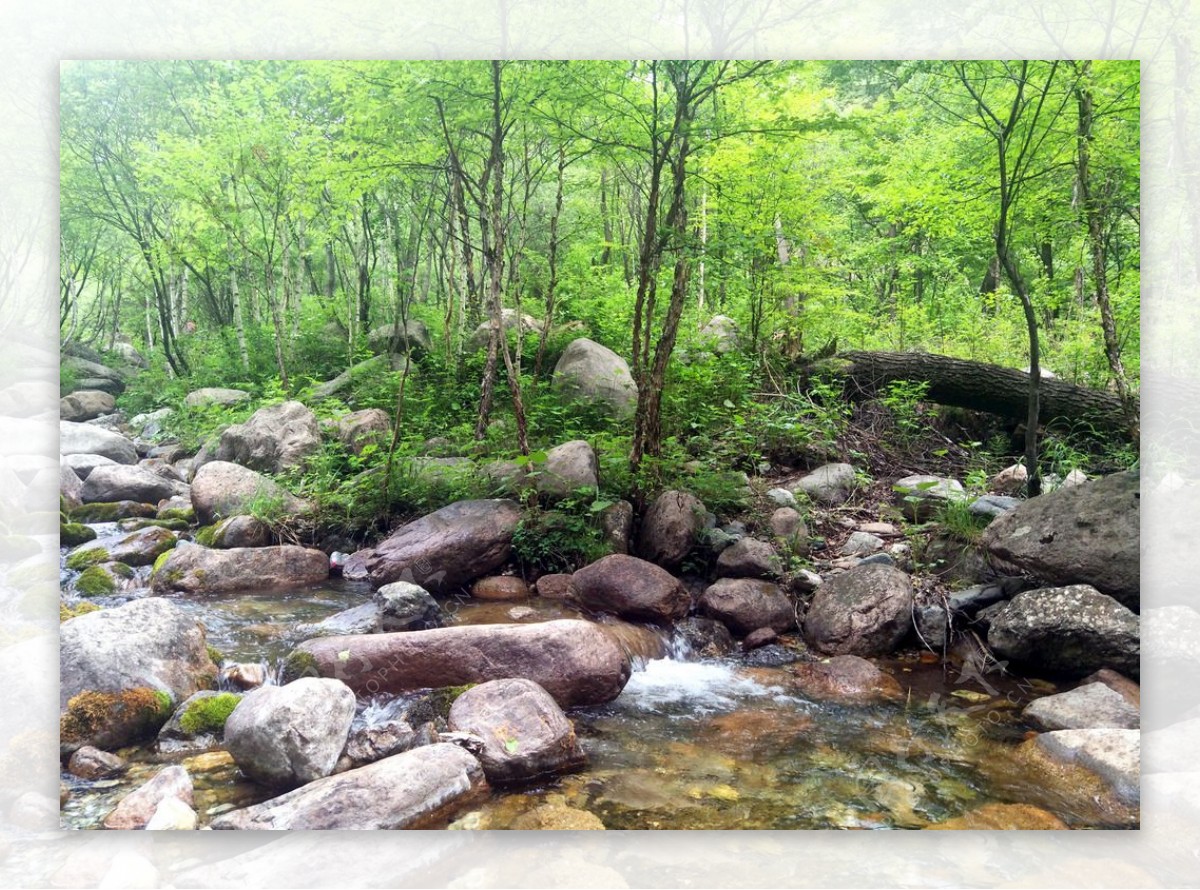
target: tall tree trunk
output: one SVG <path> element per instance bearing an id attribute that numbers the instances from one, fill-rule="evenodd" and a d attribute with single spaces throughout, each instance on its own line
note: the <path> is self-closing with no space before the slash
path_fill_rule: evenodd
<path id="1" fill-rule="evenodd" d="M 231 265 L 230 270 L 230 287 L 237 340 L 240 358 L 243 371 L 248 374 L 250 370 L 250 363 L 248 351 L 242 302 L 240 294 L 237 271 L 235 267 Z"/>
<path id="2" fill-rule="evenodd" d="M 545 350 L 553 320 L 558 279 L 558 226 L 562 208 L 565 161 L 565 150 L 560 144 L 558 152 L 555 205 L 553 214 L 550 221 L 550 229 L 548 255 L 549 273 L 545 307 L 545 316 L 540 334 L 534 369 L 534 379 L 540 379 Z M 603 173 L 602 175 L 602 214 L 605 218 L 605 228 L 609 228 L 606 211 L 603 207 Z M 607 266 L 607 260 L 602 261 Z"/>
<path id="3" fill-rule="evenodd" d="M 1076 90 L 1078 113 L 1078 131 L 1077 166 L 1078 180 L 1092 261 L 1092 273 L 1096 301 L 1100 313 L 1106 356 L 1112 377 L 1123 406 L 1130 434 L 1135 442 L 1139 440 L 1139 418 L 1135 409 L 1130 386 L 1123 364 L 1114 315 L 1109 294 L 1107 271 L 1107 247 L 1104 228 L 1105 208 L 1103 198 L 1096 193 L 1090 170 L 1090 150 L 1093 137 L 1093 96 L 1087 81 L 1090 71 L 1091 61 L 1084 61 L 1080 67 Z"/>
<path id="4" fill-rule="evenodd" d="M 600 181 L 600 212 L 602 223 L 604 245 L 600 259 L 600 265 L 607 267 L 611 262 L 613 232 L 612 221 L 609 207 L 607 181 L 608 177 L 606 168 L 602 167 Z"/>

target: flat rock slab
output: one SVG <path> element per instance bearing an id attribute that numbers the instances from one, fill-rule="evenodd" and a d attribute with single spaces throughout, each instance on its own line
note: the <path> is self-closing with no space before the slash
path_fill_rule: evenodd
<path id="1" fill-rule="evenodd" d="M 1132 729 L 1079 729 L 1054 731 L 1040 734 L 1032 741 L 1040 751 L 1053 759 L 1082 766 L 1096 773 L 1113 787 L 1119 797 L 1128 802 L 1137 803 L 1140 797 L 1140 731 Z"/>
<path id="2" fill-rule="evenodd" d="M 521 518 L 520 507 L 512 500 L 474 500 L 454 503 L 403 526 L 376 547 L 356 552 L 346 562 L 342 574 L 349 580 L 368 580 L 376 587 L 402 580 L 417 584 L 434 593 L 449 592 L 474 579 L 493 572 L 506 562 L 510 553 L 513 535 Z"/>
<path id="3" fill-rule="evenodd" d="M 564 619 L 527 625 L 467 625 L 419 631 L 319 638 L 303 642 L 288 658 L 284 668 L 288 676 L 313 675 L 340 678 L 358 694 L 397 693 L 518 677 L 532 680 L 546 690 L 562 708 L 603 703 L 615 699 L 627 683 L 632 668 L 629 655 L 604 628 L 587 621 Z"/>
<path id="4" fill-rule="evenodd" d="M 1024 711 L 1024 718 L 1039 729 L 1048 731 L 1101 728 L 1137 729 L 1140 724 L 1139 711 L 1118 692 L 1101 682 L 1087 684 L 1067 692 L 1043 697 L 1031 703 Z"/>
<path id="5" fill-rule="evenodd" d="M 176 547 L 151 577 L 151 588 L 160 593 L 171 591 L 195 594 L 216 594 L 250 589 L 259 590 L 304 586 L 325 580 L 329 574 L 329 558 L 323 551 L 290 545 L 256 548 L 209 549 L 198 545 L 182 545 Z"/>
<path id="6" fill-rule="evenodd" d="M 60 455 L 81 454 L 97 454 L 108 458 L 120 464 L 134 465 L 138 462 L 139 457 L 132 441 L 120 434 L 92 425 L 67 421 L 60 421 L 59 428 L 60 433 L 59 450 Z"/>
<path id="7" fill-rule="evenodd" d="M 488 788 L 481 765 L 472 755 L 455 745 L 440 743 L 411 750 L 350 771 L 320 779 L 284 795 L 253 806 L 218 816 L 210 825 L 215 830 L 367 830 L 436 828 L 462 807 L 485 795 Z"/>

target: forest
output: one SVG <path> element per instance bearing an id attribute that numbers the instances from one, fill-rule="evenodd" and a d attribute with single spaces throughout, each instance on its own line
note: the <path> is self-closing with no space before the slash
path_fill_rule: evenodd
<path id="1" fill-rule="evenodd" d="M 461 827 L 671 827 L 1126 827 L 1137 822 L 1135 779 L 1048 773 L 1056 731 L 1137 733 L 1140 230 L 1140 68 L 1129 61 L 81 61 L 62 64 L 60 102 L 63 622 L 64 820 L 91 828 L 117 800 L 76 759 L 121 750 L 140 781 L 159 754 L 200 737 L 225 748 L 257 791 L 214 778 L 213 828 L 445 827 L 449 812 L 423 801 L 419 826 L 376 812 L 317 816 L 305 808 L 304 789 L 383 782 L 375 768 L 465 771 L 477 803 L 477 758 L 498 796 Z M 101 614 L 178 609 L 156 617 L 176 643 L 201 622 L 189 683 L 107 688 Z M 316 706 L 335 726 L 326 765 L 263 765 L 237 737 L 271 737 L 266 696 L 317 682 L 339 686 Z M 539 725 L 565 721 L 569 757 L 514 766 L 524 735 L 496 755 L 479 738 L 488 695 Z M 1114 724 L 1060 717 L 1048 702 L 1077 694 L 1120 698 Z M 884 752 L 865 711 L 809 712 L 828 703 L 880 706 L 916 742 Z M 368 757 L 355 739 L 382 726 L 408 734 Z M 928 690 L 907 673 L 951 670 L 961 690 L 946 672 L 919 716 L 909 706 Z M 879 755 L 899 758 L 846 791 L 841 785 Z M 914 767 L 912 744 L 943 765 L 936 781 Z M 530 791 L 529 781 L 585 768 L 580 780 Z M 137 828 L 119 802 L 104 825 Z M 684 737 L 656 719 L 702 720 Z M 801 746 L 801 714 L 825 735 Z M 712 779 L 714 750 L 738 763 Z M 941 756 L 932 736 L 974 753 Z M 797 792 L 795 770 L 826 777 Z M 528 703 L 549 692 L 554 719 Z M 193 694 L 227 698 L 190 711 Z"/>

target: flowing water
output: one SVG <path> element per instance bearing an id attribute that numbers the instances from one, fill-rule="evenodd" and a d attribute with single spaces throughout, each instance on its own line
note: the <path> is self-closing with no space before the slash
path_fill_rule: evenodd
<path id="1" fill-rule="evenodd" d="M 562 804 L 596 814 L 609 829 L 695 829 L 918 828 L 993 802 L 1026 803 L 1049 809 L 1073 827 L 1128 827 L 1130 821 L 1029 773 L 1016 751 L 1022 736 L 1019 709 L 1030 696 L 1052 691 L 1049 686 L 996 680 L 987 693 L 939 665 L 910 660 L 884 663 L 908 691 L 907 700 L 892 704 L 854 707 L 809 701 L 791 691 L 788 668 L 750 668 L 733 659 L 693 659 L 682 643 L 654 629 L 614 622 L 611 630 L 632 654 L 636 669 L 621 696 L 609 704 L 570 712 L 589 762 L 587 770 L 535 787 L 499 793 L 451 827 L 504 828 L 542 802 Z M 173 599 L 205 624 L 209 642 L 230 662 L 264 662 L 269 670 L 296 644 L 295 628 L 363 602 L 370 594 L 365 585 L 335 580 L 306 589 Z M 197 809 L 203 824 L 219 813 L 265 799 L 270 794 L 241 777 L 228 755 L 220 749 L 164 753 L 149 745 L 118 752 L 133 764 L 120 779 L 90 783 L 62 774 L 73 794 L 63 808 L 64 827 L 95 828 L 120 798 L 168 763 L 182 763 L 194 777 Z M 444 603 L 456 623 L 538 622 L 576 615 L 563 602 L 534 599 L 513 603 L 480 603 L 464 598 Z M 403 710 L 403 700 L 360 701 L 358 723 L 383 723 Z M 149 591 L 135 588 L 96 602 L 108 606 Z M 64 570 L 66 589 L 75 574 Z"/>

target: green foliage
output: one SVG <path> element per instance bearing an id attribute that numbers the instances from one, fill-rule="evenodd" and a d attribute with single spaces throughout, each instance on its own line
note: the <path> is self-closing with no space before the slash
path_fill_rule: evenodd
<path id="1" fill-rule="evenodd" d="M 966 544 L 973 545 L 978 543 L 983 531 L 991 521 L 991 517 L 974 514 L 968 509 L 972 500 L 963 498 L 949 500 L 939 507 L 935 515 L 934 521 L 948 537 Z"/>
<path id="2" fill-rule="evenodd" d="M 541 573 L 572 572 L 602 557 L 608 552 L 599 523 L 599 513 L 612 503 L 606 500 L 592 500 L 590 492 L 584 490 L 555 504 L 553 508 L 531 510 L 521 519 L 513 536 L 513 553 L 523 567 Z"/>
<path id="3" fill-rule="evenodd" d="M 240 702 L 242 697 L 232 693 L 219 693 L 215 695 L 205 697 L 188 704 L 186 709 L 180 717 L 180 726 L 188 735 L 217 734 L 222 732 L 228 717 Z"/>
<path id="4" fill-rule="evenodd" d="M 897 380 L 889 383 L 878 396 L 879 400 L 888 408 L 901 438 L 907 441 L 912 439 L 925 428 L 919 409 L 919 404 L 925 397 L 929 387 L 929 383 L 922 381 L 909 381 Z"/>

